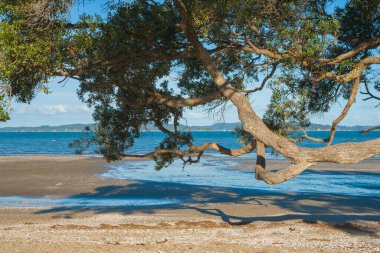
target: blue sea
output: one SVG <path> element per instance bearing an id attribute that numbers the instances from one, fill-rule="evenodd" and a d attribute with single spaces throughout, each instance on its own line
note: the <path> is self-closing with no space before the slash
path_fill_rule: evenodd
<path id="1" fill-rule="evenodd" d="M 238 158 L 229 158 L 211 150 L 198 164 L 187 166 L 183 168 L 181 162 L 177 161 L 172 165 L 159 171 L 154 171 L 154 161 L 130 161 L 111 163 L 108 171 L 97 176 L 110 178 L 134 181 L 155 189 L 146 196 L 129 196 L 130 193 L 120 194 L 112 198 L 101 196 L 90 196 L 84 195 L 60 199 L 41 197 L 0 196 L 0 206 L 13 206 L 79 208 L 99 207 L 106 208 L 121 206 L 133 208 L 152 206 L 162 206 L 195 201 L 186 197 L 170 196 L 172 190 L 168 196 L 157 196 L 157 186 L 161 190 L 168 188 L 183 189 L 201 189 L 204 194 L 215 189 L 224 189 L 239 194 L 253 195 L 262 194 L 302 194 L 306 196 L 312 196 L 318 194 L 326 194 L 340 196 L 350 196 L 380 199 L 380 173 L 359 172 L 319 171 L 307 170 L 297 177 L 279 185 L 268 185 L 261 181 L 255 180 L 253 170 L 237 170 L 243 160 L 250 160 L 256 156 L 254 153 Z M 43 133 L 35 132 L 8 133 L 0 132 L 0 156 L 17 156 L 56 155 L 71 156 L 75 155 L 74 150 L 69 148 L 68 144 L 80 137 L 80 133 L 54 132 Z M 242 147 L 231 132 L 194 132 L 195 145 L 214 141 L 228 148 L 237 148 Z M 136 142 L 135 146 L 128 150 L 128 154 L 144 154 L 154 150 L 165 135 L 158 132 L 145 132 Z M 358 142 L 380 138 L 380 132 L 371 132 L 365 135 L 355 132 L 336 132 L 335 143 L 349 142 Z M 306 141 L 299 144 L 306 147 L 320 147 L 326 144 Z M 316 131 L 308 134 L 320 138 L 328 137 L 328 132 Z M 266 152 L 271 159 L 282 159 L 282 157 L 274 155 L 269 148 Z M 93 146 L 86 154 L 92 156 L 97 156 Z M 380 164 L 377 156 L 372 164 Z"/>
<path id="2" fill-rule="evenodd" d="M 45 155 L 59 155 L 70 156 L 75 155 L 75 149 L 69 148 L 69 144 L 80 137 L 82 133 L 72 132 L 0 132 L 0 156 L 22 156 Z M 194 140 L 194 144 L 202 144 L 208 142 L 216 142 L 221 145 L 233 149 L 241 147 L 241 145 L 237 142 L 236 137 L 232 132 L 193 132 Z M 153 151 L 158 145 L 165 135 L 160 132 L 144 132 L 139 139 L 137 139 L 135 145 L 126 152 L 130 154 L 144 154 Z M 380 131 L 376 131 L 363 135 L 358 132 L 350 131 L 342 131 L 336 133 L 334 143 L 351 142 L 359 142 L 373 139 L 380 138 Z M 327 144 L 313 142 L 305 140 L 298 145 L 312 148 L 325 146 Z M 329 132 L 321 131 L 311 131 L 307 133 L 312 137 L 323 138 L 328 137 Z M 86 155 L 96 155 L 92 146 L 86 153 Z M 272 158 L 281 158 L 281 156 L 271 156 L 272 151 L 268 148 L 267 153 Z M 208 153 L 217 155 L 217 151 L 209 150 Z"/>

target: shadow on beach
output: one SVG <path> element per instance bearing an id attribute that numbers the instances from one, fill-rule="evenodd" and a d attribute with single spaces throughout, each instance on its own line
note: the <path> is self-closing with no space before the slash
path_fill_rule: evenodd
<path id="1" fill-rule="evenodd" d="M 102 199 L 106 198 L 112 200 L 141 198 L 154 199 L 170 199 L 183 200 L 176 204 L 151 206 L 111 206 L 104 207 L 100 206 L 88 207 L 79 206 L 57 207 L 38 211 L 34 214 L 57 214 L 56 218 L 70 218 L 79 212 L 110 213 L 117 213 L 128 214 L 139 213 L 154 214 L 164 210 L 187 210 L 194 211 L 206 216 L 219 218 L 224 222 L 230 225 L 246 225 L 256 221 L 265 221 L 274 222 L 292 220 L 301 220 L 308 223 L 323 222 L 350 233 L 363 233 L 370 235 L 375 232 L 352 227 L 351 222 L 359 221 L 380 221 L 379 213 L 380 207 L 380 198 L 357 196 L 329 195 L 306 193 L 284 193 L 259 190 L 189 185 L 174 183 L 147 182 L 138 182 L 123 186 L 111 185 L 97 188 L 95 192 L 76 195 L 68 198 Z"/>

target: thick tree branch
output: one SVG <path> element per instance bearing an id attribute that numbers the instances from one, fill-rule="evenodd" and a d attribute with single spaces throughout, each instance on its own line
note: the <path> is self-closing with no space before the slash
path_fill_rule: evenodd
<path id="1" fill-rule="evenodd" d="M 349 99 L 346 105 L 340 115 L 333 121 L 332 126 L 330 132 L 330 136 L 328 142 L 329 146 L 331 144 L 335 135 L 337 125 L 344 119 L 348 112 L 354 102 L 358 92 L 360 83 L 360 74 L 362 73 L 359 73 L 357 78 L 354 79 L 353 85 Z"/>
<path id="2" fill-rule="evenodd" d="M 333 80 L 339 83 L 344 83 L 349 82 L 360 76 L 360 75 L 369 65 L 376 64 L 380 64 L 380 56 L 371 56 L 373 57 L 368 57 L 362 60 L 349 72 L 345 74 L 341 75 L 336 75 L 330 72 L 325 73 L 320 76 L 320 77 L 313 79 L 316 83 L 326 78 Z"/>
<path id="3" fill-rule="evenodd" d="M 373 156 L 380 155 L 380 138 L 372 140 L 363 142 L 350 142 L 332 145 L 320 148 L 312 149 L 305 148 L 301 148 L 299 156 L 302 157 L 306 157 L 306 161 L 311 162 L 331 162 L 343 164 L 349 164 L 356 163 L 363 160 L 367 159 Z"/>
<path id="4" fill-rule="evenodd" d="M 380 38 L 371 38 L 366 41 L 362 42 L 355 48 L 336 57 L 332 59 L 328 59 L 322 58 L 318 59 L 319 62 L 324 64 L 333 65 L 353 57 L 361 52 L 365 50 L 376 48 L 380 45 Z M 241 46 L 240 49 L 247 52 L 250 52 L 261 55 L 264 55 L 269 58 L 277 60 L 283 59 L 288 57 L 292 54 L 288 53 L 282 53 L 274 52 L 264 48 L 259 48 L 250 41 L 247 36 L 243 36 L 248 46 Z M 378 64 L 378 62 L 370 63 L 371 60 L 361 62 L 364 65 L 359 67 L 365 67 L 371 64 Z M 346 77 L 341 76 L 342 79 Z"/>
<path id="5" fill-rule="evenodd" d="M 203 46 L 199 41 L 184 4 L 182 0 L 175 0 L 175 4 L 179 10 L 180 14 L 182 18 L 186 37 L 193 45 L 203 66 L 205 67 L 213 79 L 215 84 L 222 93 L 227 98 L 237 107 L 239 118 L 245 131 L 253 136 L 258 141 L 270 146 L 291 160 L 294 165 L 289 168 L 290 172 L 292 171 L 299 172 L 316 162 L 355 163 L 373 156 L 380 154 L 380 138 L 375 140 L 358 143 L 348 143 L 333 145 L 322 148 L 312 149 L 299 147 L 287 139 L 272 132 L 256 114 L 253 110 L 251 105 L 246 97 L 241 93 L 234 91 L 233 87 L 228 82 L 217 68 Z M 361 64 L 367 66 L 369 61 L 377 61 L 379 57 L 369 57 Z M 285 173 L 284 178 L 287 178 L 288 173 Z"/>
<path id="6" fill-rule="evenodd" d="M 249 101 L 242 93 L 236 92 L 219 71 L 213 62 L 205 49 L 198 39 L 195 31 L 189 18 L 186 7 L 183 2 L 179 0 L 175 0 L 175 3 L 183 19 L 183 23 L 185 34 L 194 47 L 202 64 L 207 70 L 213 79 L 215 84 L 225 97 L 229 98 L 234 105 L 238 108 L 238 114 L 244 130 L 252 135 L 260 141 L 269 146 L 273 147 L 285 156 L 289 158 L 296 158 L 299 148 L 288 140 L 287 139 L 275 134 L 270 130 L 266 126 L 259 117 L 255 114 Z"/>
<path id="7" fill-rule="evenodd" d="M 314 164 L 303 161 L 293 164 L 292 164 L 287 168 L 279 170 L 275 172 L 271 172 L 266 170 L 266 162 L 265 145 L 258 141 L 256 145 L 257 145 L 257 158 L 255 167 L 256 179 L 261 180 L 269 184 L 278 184 L 293 178 L 295 177 L 311 166 Z"/>
<path id="8" fill-rule="evenodd" d="M 152 103 L 165 105 L 172 108 L 188 107 L 192 107 L 207 103 L 222 98 L 222 94 L 218 91 L 215 91 L 206 96 L 195 98 L 184 98 L 172 96 L 161 94 L 158 92 L 152 92 L 148 95 L 152 96 L 148 99 L 148 104 Z"/>
<path id="9" fill-rule="evenodd" d="M 351 58 L 361 52 L 365 50 L 375 48 L 379 46 L 380 44 L 380 38 L 373 38 L 361 43 L 357 46 L 357 47 L 332 59 L 320 59 L 320 62 L 325 63 L 332 65 L 340 62 L 347 59 Z"/>

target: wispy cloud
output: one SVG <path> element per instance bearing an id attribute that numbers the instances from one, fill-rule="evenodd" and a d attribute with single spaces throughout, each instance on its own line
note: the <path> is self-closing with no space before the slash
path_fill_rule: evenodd
<path id="1" fill-rule="evenodd" d="M 208 118 L 208 117 L 207 113 L 203 112 L 197 112 L 191 111 L 187 113 L 188 117 L 191 119 L 201 119 Z"/>
<path id="2" fill-rule="evenodd" d="M 32 113 L 34 114 L 53 115 L 69 113 L 91 113 L 92 111 L 91 109 L 84 105 L 80 105 L 76 104 L 77 105 L 59 104 L 54 104 L 52 105 L 21 105 L 16 107 L 13 113 L 22 114 L 28 114 Z"/>

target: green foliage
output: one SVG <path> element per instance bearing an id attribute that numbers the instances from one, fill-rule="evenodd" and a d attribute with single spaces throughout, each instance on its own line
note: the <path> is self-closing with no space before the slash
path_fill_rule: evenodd
<path id="1" fill-rule="evenodd" d="M 9 113 L 6 108 L 8 106 L 8 102 L 3 94 L 0 94 L 0 122 L 4 122 L 8 120 L 9 120 Z"/>
<path id="2" fill-rule="evenodd" d="M 1 57 L 0 68 L 0 82 L 9 84 L 12 88 L 12 96 L 16 98 L 21 102 L 28 102 L 35 96 L 37 92 L 48 92 L 45 85 L 49 77 L 54 71 L 62 66 L 62 56 L 60 50 L 60 43 L 67 32 L 58 24 L 48 23 L 43 26 L 39 26 L 31 21 L 34 17 L 33 6 L 37 1 L 3 1 L 0 7 L 0 18 L 2 21 L 0 24 L 0 53 Z M 59 13 L 54 13 L 57 15 L 55 21 L 61 20 Z"/>
<path id="3" fill-rule="evenodd" d="M 76 154 L 80 155 L 84 154 L 85 151 L 89 149 L 91 145 L 95 140 L 95 138 L 92 133 L 93 133 L 91 128 L 88 126 L 86 126 L 83 130 L 80 138 L 73 141 L 74 142 L 69 143 L 69 148 L 74 148 Z"/>
<path id="4" fill-rule="evenodd" d="M 380 37 L 380 0 L 350 0 L 344 8 L 336 10 L 336 15 L 338 18 L 340 25 L 340 33 L 343 38 L 369 38 Z M 357 44 L 353 41 L 349 42 L 349 44 Z"/>
<path id="5" fill-rule="evenodd" d="M 238 142 L 242 145 L 247 145 L 251 143 L 255 139 L 250 134 L 246 132 L 241 128 L 235 128 L 233 134 L 236 135 Z"/>
<path id="6" fill-rule="evenodd" d="M 157 150 L 179 150 L 184 146 L 191 141 L 192 141 L 192 137 L 191 134 L 187 133 L 182 133 L 181 135 L 180 133 L 181 139 L 174 138 L 173 136 L 169 136 L 163 139 L 160 144 L 157 148 Z M 169 166 L 171 164 L 175 161 L 175 159 L 179 158 L 178 154 L 172 153 L 158 153 L 153 156 L 153 158 L 156 163 L 155 169 L 160 170 L 165 167 Z"/>
<path id="7" fill-rule="evenodd" d="M 292 131 L 297 129 L 301 127 L 307 127 L 310 123 L 307 117 L 307 112 L 308 112 L 306 96 L 302 93 L 306 91 L 300 91 L 294 94 L 284 89 L 286 88 L 276 87 L 273 91 L 270 103 L 266 112 L 263 118 L 263 120 L 266 124 L 271 130 L 275 131 L 281 135 L 285 136 L 289 135 Z"/>

